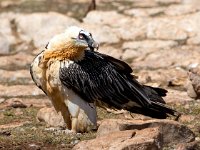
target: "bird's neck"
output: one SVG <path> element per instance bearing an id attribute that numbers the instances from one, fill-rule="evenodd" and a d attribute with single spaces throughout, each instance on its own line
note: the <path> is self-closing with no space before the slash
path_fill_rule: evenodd
<path id="1" fill-rule="evenodd" d="M 44 54 L 43 63 L 46 63 L 47 64 L 49 60 L 57 60 L 61 61 L 64 60 L 79 61 L 83 59 L 85 54 L 85 48 L 83 49 L 72 47 L 68 49 L 66 49 L 52 50 L 48 50 L 44 51 Z"/>
<path id="2" fill-rule="evenodd" d="M 82 50 L 70 49 L 70 51 L 66 50 L 62 50 L 50 51 L 46 51 L 44 54 L 44 59 L 50 60 L 48 59 L 54 58 L 58 60 L 64 60 L 68 59 L 74 61 L 78 61 L 83 59 L 85 51 L 84 53 L 84 50 Z"/>

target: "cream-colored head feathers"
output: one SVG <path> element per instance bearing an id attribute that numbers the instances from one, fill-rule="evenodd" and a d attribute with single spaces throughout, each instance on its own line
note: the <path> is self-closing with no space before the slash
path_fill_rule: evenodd
<path id="1" fill-rule="evenodd" d="M 50 40 L 46 50 L 45 49 L 44 55 L 45 61 L 47 61 L 52 58 L 54 58 L 60 60 L 68 59 L 73 60 L 79 60 L 83 58 L 84 56 L 84 50 L 88 47 L 87 43 L 82 43 L 77 40 L 77 39 L 79 35 L 80 31 L 84 31 L 83 29 L 75 26 L 72 26 L 68 28 L 67 29 L 64 33 L 59 34 L 55 36 Z"/>
<path id="2" fill-rule="evenodd" d="M 52 50 L 60 48 L 62 44 L 71 40 L 71 38 L 77 38 L 79 34 L 80 31 L 83 30 L 83 29 L 76 26 L 70 26 L 72 27 L 68 27 L 65 31 L 65 32 L 54 36 L 49 42 L 48 47 L 47 45 L 47 50 Z"/>

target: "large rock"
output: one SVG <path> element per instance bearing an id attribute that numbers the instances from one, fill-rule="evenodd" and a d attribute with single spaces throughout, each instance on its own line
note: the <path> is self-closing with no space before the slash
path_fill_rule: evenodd
<path id="1" fill-rule="evenodd" d="M 2 68 L 6 70 L 16 70 L 16 68 L 19 69 L 23 69 L 27 68 L 25 69 L 29 68 L 29 67 L 31 63 L 34 58 L 34 56 L 21 52 L 19 53 L 14 55 L 8 56 L 4 56 L 0 57 L 0 68 Z"/>
<path id="2" fill-rule="evenodd" d="M 182 41 L 186 40 L 188 37 L 187 33 L 183 30 L 181 29 L 177 26 L 178 22 L 174 19 L 168 18 L 162 18 L 160 19 L 151 19 L 153 20 L 149 22 L 147 26 L 147 37 L 151 39 L 171 40 Z"/>
<path id="3" fill-rule="evenodd" d="M 183 15 L 196 12 L 199 10 L 198 6 L 194 5 L 172 5 L 169 7 L 168 8 L 165 12 L 166 15 L 173 16 Z"/>
<path id="4" fill-rule="evenodd" d="M 198 42 L 200 35 L 199 22 L 200 24 L 200 13 L 198 10 L 197 12 L 190 15 L 186 15 L 182 17 L 180 17 L 176 20 L 178 21 L 177 23 L 177 27 L 180 29 L 185 31 L 186 32 L 187 32 L 189 38 L 187 39 L 191 41 L 189 43 L 195 44 L 196 42 L 198 45 Z"/>
<path id="5" fill-rule="evenodd" d="M 178 45 L 178 43 L 174 41 L 170 41 L 156 40 L 146 40 L 142 41 L 137 41 L 125 42 L 123 45 L 123 49 L 134 49 L 132 50 L 136 49 L 134 50 L 141 49 L 153 49 L 151 48 L 157 49 L 170 48 L 174 47 Z"/>
<path id="6" fill-rule="evenodd" d="M 166 97 L 164 97 L 164 99 L 166 102 L 167 103 L 175 103 L 173 104 L 178 103 L 183 103 L 193 101 L 193 99 L 187 95 L 187 92 L 185 91 L 174 90 L 168 89 L 168 92 Z"/>
<path id="7" fill-rule="evenodd" d="M 124 13 L 128 15 L 130 15 L 136 17 L 147 17 L 154 16 L 158 16 L 164 12 L 165 8 L 163 7 L 158 7 L 154 8 L 147 8 L 143 9 L 139 8 L 135 8 L 127 10 L 126 9 Z"/>
<path id="8" fill-rule="evenodd" d="M 88 29 L 88 31 L 92 32 L 95 38 L 96 38 L 101 41 L 98 42 L 103 43 L 103 42 L 108 43 L 113 43 L 120 42 L 119 38 L 120 39 L 127 40 L 136 40 L 143 39 L 147 36 L 146 35 L 145 31 L 146 25 L 145 26 L 146 19 L 134 19 L 123 15 L 118 13 L 115 11 L 105 11 L 107 12 L 101 11 L 91 11 L 84 19 L 83 26 Z M 98 37 L 102 35 L 103 38 Z M 105 38 L 105 40 L 101 40 L 104 38 Z"/>
<path id="9" fill-rule="evenodd" d="M 146 56 L 147 56 L 152 53 L 161 49 L 165 49 L 174 47 L 178 45 L 178 43 L 174 41 L 170 41 L 154 40 L 142 40 L 144 41 L 139 41 L 125 42 L 123 43 L 122 48 L 124 51 L 123 56 L 122 54 L 122 59 L 127 61 L 132 62 L 133 59 L 142 60 L 146 58 Z"/>
<path id="10" fill-rule="evenodd" d="M 114 29 L 110 27 L 105 25 L 101 26 L 102 25 L 88 24 L 82 24 L 81 27 L 85 29 L 87 31 L 91 32 L 93 37 L 95 41 L 99 42 L 100 44 L 102 43 L 106 44 L 104 43 L 109 44 L 118 43 L 120 40 Z"/>
<path id="11" fill-rule="evenodd" d="M 100 46 L 100 49 L 97 51 L 103 53 L 107 55 L 109 55 L 115 58 L 120 59 L 123 53 L 123 50 L 119 48 L 115 48 L 111 46 Z"/>
<path id="12" fill-rule="evenodd" d="M 194 141 L 195 139 L 194 133 L 190 129 L 185 126 L 174 121 L 166 120 L 150 120 L 146 121 L 136 120 L 131 120 L 111 119 L 107 119 L 102 121 L 97 132 L 97 137 L 94 139 L 86 141 L 83 141 L 77 144 L 73 149 L 78 150 L 78 149 L 82 150 L 86 149 L 91 150 L 95 149 L 100 150 L 100 149 L 107 150 L 118 150 L 131 149 L 135 150 L 139 149 L 144 150 L 156 150 L 161 149 L 169 144 L 169 145 L 174 147 L 180 143 L 189 143 Z"/>
<path id="13" fill-rule="evenodd" d="M 199 62 L 199 48 L 197 47 L 193 47 L 184 46 L 175 48 L 168 49 L 164 49 L 157 51 L 155 51 L 151 53 L 144 57 L 144 56 L 137 57 L 139 58 L 133 62 L 132 65 L 135 68 L 142 69 L 140 68 L 151 69 L 168 68 L 171 66 L 175 67 L 179 67 L 188 68 L 191 64 L 195 64 Z M 187 57 L 187 59 L 183 59 L 185 58 L 186 55 Z"/>
<path id="14" fill-rule="evenodd" d="M 64 31 L 65 31 L 66 28 L 73 25 L 77 25 L 80 23 L 74 19 L 58 13 L 52 12 L 48 12 L 50 13 L 39 13 L 25 14 L 21 14 L 16 17 L 15 21 L 17 25 L 17 30 L 20 37 L 23 41 L 29 43 L 33 42 L 34 46 L 38 48 L 43 47 L 44 47 L 53 36 Z"/>
<path id="15" fill-rule="evenodd" d="M 145 150 L 149 149 L 154 150 L 161 149 L 163 144 L 157 141 L 160 141 L 160 134 L 158 128 L 146 128 L 148 129 L 140 130 L 130 130 L 113 132 L 107 135 L 98 137 L 95 139 L 87 141 L 83 141 L 77 144 L 73 149 L 74 150 L 86 150 L 84 149 L 91 150 L 116 150 L 122 150 L 127 149 L 138 150 L 136 149 Z"/>
<path id="16" fill-rule="evenodd" d="M 3 54 L 9 54 L 12 49 L 12 46 L 17 42 L 14 36 L 13 35 L 11 27 L 11 23 L 12 17 L 13 19 L 15 15 L 12 13 L 4 13 L 0 14 L 0 21 L 1 19 L 0 28 L 0 52 L 1 56 Z"/>
<path id="17" fill-rule="evenodd" d="M 187 81 L 187 71 L 181 68 L 178 67 L 166 69 L 148 70 L 141 70 L 135 75 L 138 76 L 138 81 L 144 84 L 155 83 L 159 84 L 157 85 L 168 86 L 177 86 L 182 88 L 183 89 Z"/>
<path id="18" fill-rule="evenodd" d="M 127 19 L 131 19 L 130 18 L 118 13 L 115 11 L 92 11 L 87 14 L 87 15 L 83 20 L 84 23 L 89 24 L 93 24 L 108 25 L 114 27 L 120 27 L 121 24 L 123 24 L 129 20 Z"/>
<path id="19" fill-rule="evenodd" d="M 134 0 L 133 7 L 146 8 L 159 6 L 159 4 L 154 0 L 144 0 L 140 1 L 136 0 L 135 2 Z"/>
<path id="20" fill-rule="evenodd" d="M 0 33 L 0 42 L 1 40 L 0 45 L 0 54 L 8 54 L 10 51 L 10 44 L 8 40 L 4 35 Z"/>
<path id="21" fill-rule="evenodd" d="M 49 99 L 45 99 L 39 98 L 41 99 L 31 98 L 9 98 L 11 99 L 7 99 L 6 102 L 5 100 L 3 105 L 6 107 L 12 107 L 16 105 L 17 104 L 21 104 L 26 107 L 36 107 L 40 108 L 44 107 L 51 106 L 51 101 Z"/>
<path id="22" fill-rule="evenodd" d="M 177 4 L 181 3 L 183 1 L 181 0 L 166 0 L 168 1 L 164 0 L 154 0 L 158 3 L 164 5 Z"/>
<path id="23" fill-rule="evenodd" d="M 0 97 L 7 97 L 5 98 L 14 97 L 20 97 L 35 96 L 41 96 L 45 94 L 36 86 L 34 85 L 18 85 L 8 86 L 0 85 Z"/>
<path id="24" fill-rule="evenodd" d="M 57 127 L 65 127 L 66 125 L 62 116 L 60 112 L 58 114 L 56 111 L 53 107 L 47 108 L 49 107 L 46 107 L 42 108 L 38 111 L 37 116 L 36 118 L 40 121 L 47 123 L 48 126 Z"/>
<path id="25" fill-rule="evenodd" d="M 98 129 L 97 133 L 97 137 L 101 137 L 104 136 L 109 135 L 114 132 L 118 131 L 131 130 L 137 129 L 138 130 L 142 130 L 148 128 L 155 127 L 159 127 L 159 130 L 162 135 L 163 144 L 166 145 L 170 143 L 171 144 L 177 144 L 181 142 L 189 143 L 188 142 L 194 141 L 195 137 L 194 133 L 187 127 L 186 126 L 174 121 L 168 120 L 149 120 L 145 121 L 137 120 L 130 120 L 110 119 L 106 119 L 108 120 L 103 120 L 101 124 Z"/>
<path id="26" fill-rule="evenodd" d="M 122 39 L 125 40 L 144 40 L 146 38 L 146 34 L 145 25 L 144 23 L 140 23 L 143 21 L 139 19 L 134 20 L 138 22 L 131 21 L 128 23 L 127 23 L 121 27 L 120 28 L 116 28 L 115 31 L 118 36 Z"/>
<path id="27" fill-rule="evenodd" d="M 0 69 L 0 83 L 10 83 L 10 84 L 12 83 L 17 84 L 15 83 L 22 84 L 28 84 L 32 82 L 31 75 L 30 77 L 30 72 L 27 70 L 10 71 L 6 70 Z"/>

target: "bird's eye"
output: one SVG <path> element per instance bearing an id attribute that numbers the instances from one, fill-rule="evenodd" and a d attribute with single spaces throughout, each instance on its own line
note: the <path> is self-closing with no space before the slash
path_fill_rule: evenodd
<path id="1" fill-rule="evenodd" d="M 89 34 L 92 38 L 92 34 L 90 33 Z"/>
<path id="2" fill-rule="evenodd" d="M 83 34 L 79 34 L 78 38 L 82 40 L 84 39 L 84 38 Z"/>

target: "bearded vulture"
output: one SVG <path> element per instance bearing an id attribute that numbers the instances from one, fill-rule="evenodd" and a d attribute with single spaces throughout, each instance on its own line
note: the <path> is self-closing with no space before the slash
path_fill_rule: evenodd
<path id="1" fill-rule="evenodd" d="M 50 40 L 45 50 L 40 53 L 33 61 L 30 68 L 31 75 L 33 80 L 39 88 L 41 88 L 44 92 L 51 100 L 53 105 L 58 112 L 60 111 L 67 125 L 67 128 L 75 132 L 85 132 L 90 130 L 96 126 L 97 118 L 96 109 L 96 105 L 100 105 L 102 107 L 127 110 L 131 112 L 141 114 L 155 118 L 163 119 L 170 115 L 175 116 L 179 116 L 178 112 L 166 106 L 162 97 L 166 95 L 167 91 L 163 89 L 142 85 L 131 75 L 132 71 L 131 67 L 124 62 L 107 55 L 95 51 L 95 48 L 98 48 L 98 44 L 93 40 L 92 34 L 78 27 L 72 26 L 67 29 L 64 33 L 57 35 Z"/>

